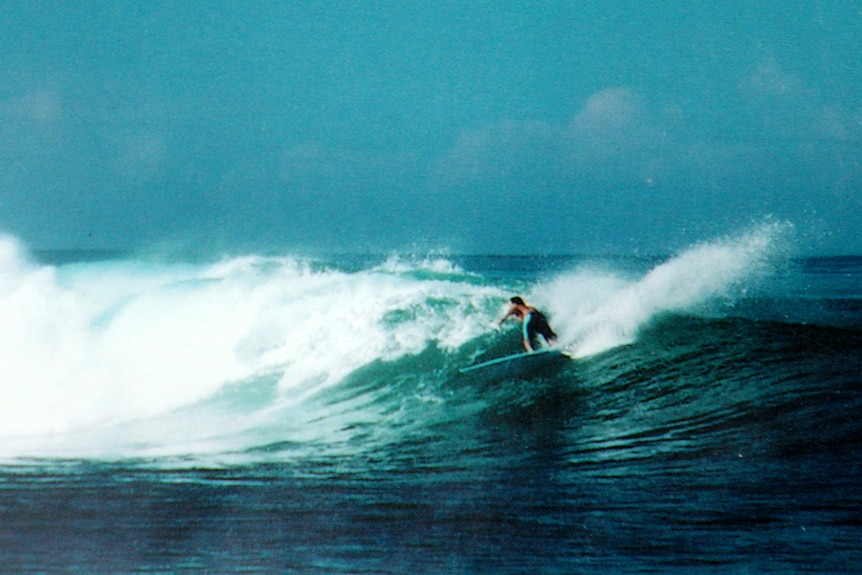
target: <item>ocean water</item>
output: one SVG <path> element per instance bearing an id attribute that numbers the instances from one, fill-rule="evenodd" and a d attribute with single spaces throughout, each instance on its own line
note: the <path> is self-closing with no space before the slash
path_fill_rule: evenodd
<path id="1" fill-rule="evenodd" d="M 766 224 L 662 257 L 393 255 L 321 257 L 252 255 L 211 260 L 75 252 L 31 253 L 14 238 L 0 239 L 0 564 L 4 573 L 851 573 L 862 568 L 862 257 L 792 258 L 786 225 Z M 546 312 L 572 362 L 530 377 L 491 381 L 459 374 L 458 367 L 519 351 L 519 328 L 494 329 L 507 299 L 517 293 Z"/>

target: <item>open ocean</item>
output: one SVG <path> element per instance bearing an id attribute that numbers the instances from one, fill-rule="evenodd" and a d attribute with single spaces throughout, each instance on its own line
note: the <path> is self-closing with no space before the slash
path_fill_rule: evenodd
<path id="1" fill-rule="evenodd" d="M 446 574 L 637 573 L 855 573 L 862 565 L 862 257 L 790 258 L 782 225 L 767 225 L 661 257 L 391 255 L 322 257 L 255 255 L 214 260 L 76 252 L 29 253 L 13 238 L 0 239 L 0 569 L 4 573 L 413 573 Z M 458 374 L 458 367 L 520 351 L 519 327 L 492 328 L 510 296 L 519 294 L 545 312 L 574 361 L 527 379 L 487 381 Z"/>

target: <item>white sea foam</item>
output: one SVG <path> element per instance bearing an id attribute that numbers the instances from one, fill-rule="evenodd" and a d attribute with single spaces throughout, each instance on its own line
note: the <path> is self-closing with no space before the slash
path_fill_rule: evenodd
<path id="1" fill-rule="evenodd" d="M 769 260 L 779 248 L 789 228 L 786 224 L 768 223 L 736 236 L 698 245 L 655 267 L 643 276 L 635 279 L 621 277 L 612 273 L 583 269 L 564 275 L 536 289 L 537 297 L 550 305 L 556 327 L 564 337 L 562 344 L 570 349 L 575 356 L 584 357 L 633 342 L 641 328 L 660 314 L 672 312 L 690 312 L 723 299 L 730 300 L 744 292 L 769 270 Z"/>
<path id="2" fill-rule="evenodd" d="M 272 374 L 279 379 L 278 403 L 283 406 L 301 401 L 374 360 L 389 360 L 421 351 L 430 344 L 453 350 L 486 329 L 489 307 L 494 307 L 501 296 L 496 289 L 441 279 L 419 279 L 387 269 L 360 272 L 316 271 L 292 258 L 237 258 L 210 265 L 171 264 L 136 261 L 91 263 L 54 267 L 34 264 L 16 239 L 4 238 L 0 244 L 0 438 L 43 435 L 156 417 L 206 399 L 227 385 Z"/>

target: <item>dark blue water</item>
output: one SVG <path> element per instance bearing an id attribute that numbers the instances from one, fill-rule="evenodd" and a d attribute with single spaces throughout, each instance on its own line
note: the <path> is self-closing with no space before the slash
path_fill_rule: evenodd
<path id="1" fill-rule="evenodd" d="M 691 285 L 704 253 L 698 248 L 677 257 L 652 260 L 479 258 L 412 261 L 315 262 L 298 270 L 285 260 L 255 260 L 254 265 L 167 266 L 124 260 L 59 264 L 43 294 L 74 296 L 89 342 L 82 351 L 100 359 L 107 348 L 125 362 L 134 356 L 111 336 L 115 327 L 134 325 L 165 338 L 177 328 L 203 338 L 191 301 L 235 302 L 232 326 L 243 325 L 227 348 L 253 358 L 254 368 L 170 403 L 182 382 L 210 377 L 160 355 L 200 353 L 191 346 L 146 349 L 167 384 L 151 379 L 159 398 L 133 393 L 139 383 L 130 375 L 109 382 L 117 401 L 106 401 L 94 373 L 129 374 L 96 361 L 78 363 L 54 397 L 68 401 L 77 392 L 102 406 L 88 418 L 74 419 L 48 398 L 13 398 L 20 407 L 53 419 L 54 425 L 8 424 L 0 477 L 0 565 L 8 573 L 850 573 L 862 570 L 862 330 L 862 260 L 855 258 L 787 260 L 765 266 L 748 248 L 726 260 L 709 251 L 710 289 L 681 294 L 658 280 L 681 269 Z M 488 330 L 506 295 L 516 290 L 541 303 L 577 358 L 549 373 L 499 382 L 463 377 L 457 367 L 518 350 L 518 330 Z M 344 341 L 326 332 L 339 357 L 306 364 L 289 353 L 315 338 L 292 339 L 294 301 L 320 315 L 348 299 L 358 293 L 377 332 L 345 315 L 340 330 L 354 330 Z M 87 301 L 93 276 L 119 284 L 103 307 Z M 257 297 L 267 303 L 253 320 L 238 311 Z M 52 378 L 52 370 L 33 369 L 4 376 Z M 31 286 L 46 264 L 33 264 L 21 285 Z M 146 323 L 153 305 L 173 321 Z M 376 350 L 369 358 L 343 359 L 369 346 Z M 570 308 L 558 301 L 563 291 L 579 298 Z M 378 308 L 364 296 L 366 287 L 385 303 Z M 458 316 L 472 327 L 459 333 Z"/>

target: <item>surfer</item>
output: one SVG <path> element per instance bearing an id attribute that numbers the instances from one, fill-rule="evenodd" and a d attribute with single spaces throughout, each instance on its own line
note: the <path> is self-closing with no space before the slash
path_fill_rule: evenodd
<path id="1" fill-rule="evenodd" d="M 540 341 L 539 336 L 541 336 L 549 346 L 555 344 L 557 336 L 550 326 L 544 314 L 532 306 L 528 306 L 520 296 L 514 296 L 509 301 L 509 309 L 506 315 L 500 320 L 499 324 L 501 325 L 512 316 L 522 320 L 523 343 L 524 347 L 527 352 L 532 352 L 538 349 L 540 345 Z"/>

